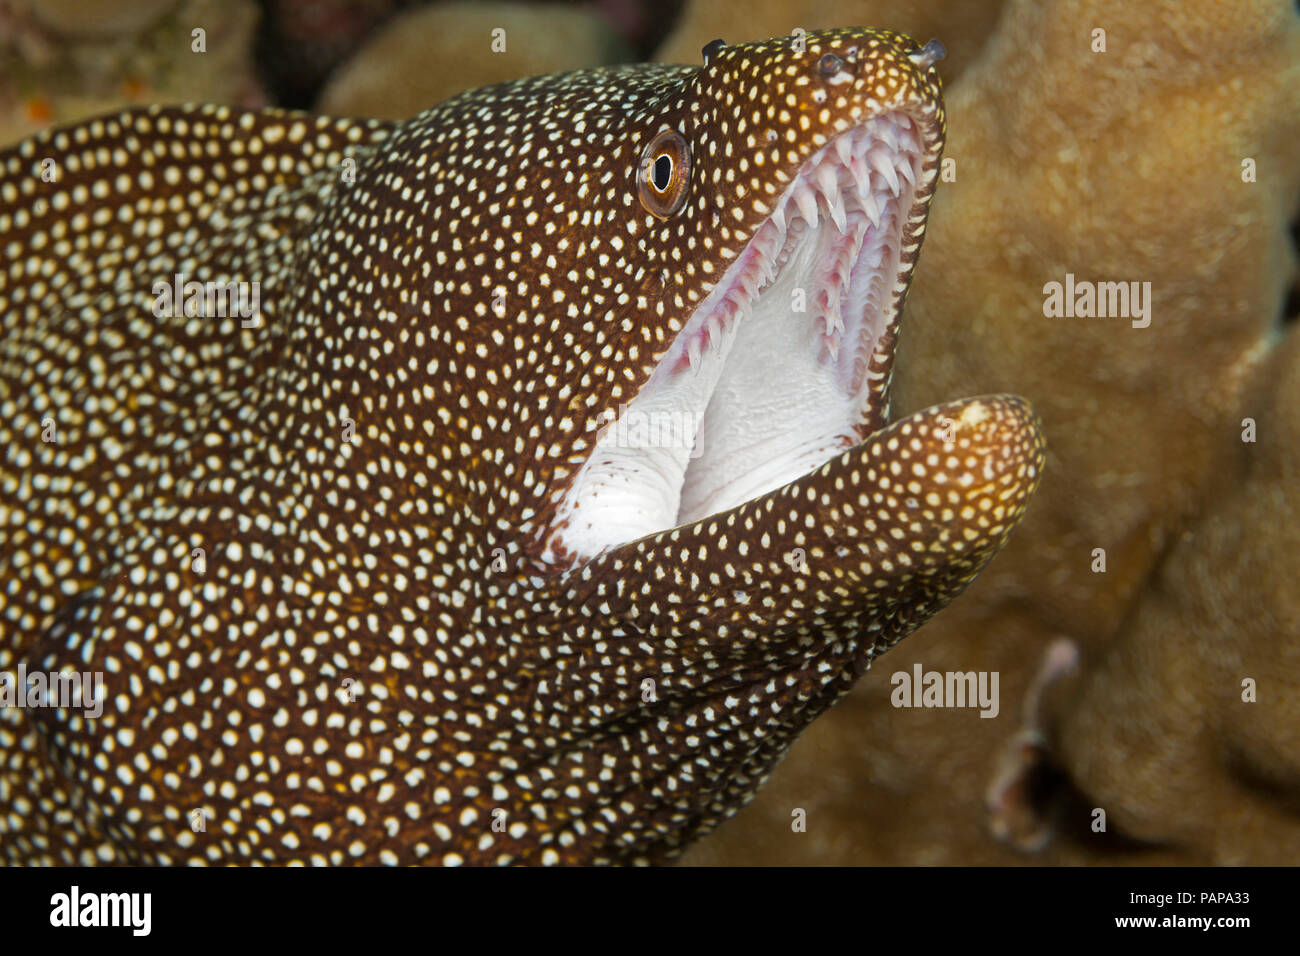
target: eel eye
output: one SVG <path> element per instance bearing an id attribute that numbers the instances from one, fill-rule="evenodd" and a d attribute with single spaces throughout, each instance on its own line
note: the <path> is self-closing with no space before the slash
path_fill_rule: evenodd
<path id="1" fill-rule="evenodd" d="M 835 54 L 827 53 L 820 58 L 818 62 L 818 69 L 823 76 L 830 77 L 835 75 L 841 71 L 843 67 L 842 59 Z"/>
<path id="2" fill-rule="evenodd" d="M 658 218 L 665 218 L 674 214 L 682 208 L 689 192 L 691 161 L 689 145 L 683 135 L 674 129 L 664 129 L 655 136 L 642 153 L 637 176 L 638 197 L 645 208 Z"/>

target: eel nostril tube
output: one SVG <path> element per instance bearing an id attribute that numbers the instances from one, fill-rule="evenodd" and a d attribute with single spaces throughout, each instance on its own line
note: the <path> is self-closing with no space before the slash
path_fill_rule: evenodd
<path id="1" fill-rule="evenodd" d="M 938 39 L 931 39 L 920 49 L 910 54 L 909 57 L 918 68 L 924 70 L 946 57 L 946 48 Z"/>

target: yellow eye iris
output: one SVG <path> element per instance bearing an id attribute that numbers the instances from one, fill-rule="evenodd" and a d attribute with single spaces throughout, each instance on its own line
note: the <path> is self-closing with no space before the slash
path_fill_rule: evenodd
<path id="1" fill-rule="evenodd" d="M 642 153 L 637 176 L 638 197 L 645 208 L 658 218 L 665 218 L 674 214 L 682 208 L 689 192 L 691 163 L 689 144 L 681 133 L 672 129 L 666 129 L 657 133 Z"/>

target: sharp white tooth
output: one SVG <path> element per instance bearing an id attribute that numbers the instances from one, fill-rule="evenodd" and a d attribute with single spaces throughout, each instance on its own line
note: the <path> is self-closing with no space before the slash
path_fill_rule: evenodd
<path id="1" fill-rule="evenodd" d="M 868 157 L 872 167 L 880 173 L 887 181 L 894 195 L 898 195 L 900 188 L 892 159 L 889 154 L 882 150 L 872 150 Z"/>
<path id="2" fill-rule="evenodd" d="M 891 123 L 886 123 L 881 125 L 876 138 L 887 145 L 893 151 L 897 151 L 898 145 L 898 141 L 895 126 Z"/>
<path id="3" fill-rule="evenodd" d="M 822 166 L 818 172 L 818 182 L 827 199 L 829 205 L 834 203 L 839 193 L 837 172 L 830 166 Z"/>
<path id="4" fill-rule="evenodd" d="M 904 155 L 897 165 L 897 170 L 911 185 L 915 186 L 915 175 L 912 166 L 910 156 Z"/>
<path id="5" fill-rule="evenodd" d="M 841 135 L 835 141 L 835 148 L 841 162 L 846 165 L 850 163 L 852 155 L 852 144 L 848 136 Z"/>
<path id="6" fill-rule="evenodd" d="M 870 173 L 862 159 L 859 157 L 854 157 L 849 167 L 854 178 L 857 189 L 860 195 L 870 194 Z"/>
<path id="7" fill-rule="evenodd" d="M 757 282 L 757 277 L 751 274 L 746 274 L 739 277 L 735 285 L 726 297 L 732 302 L 733 311 L 739 311 L 753 295 L 753 289 Z"/>
<path id="8" fill-rule="evenodd" d="M 693 370 L 698 369 L 700 362 L 701 350 L 698 338 L 693 336 L 688 345 L 688 359 L 690 366 Z"/>
<path id="9" fill-rule="evenodd" d="M 833 337 L 837 337 L 843 333 L 845 328 L 840 311 L 840 302 L 839 297 L 834 297 L 828 304 L 828 313 L 826 317 L 827 334 Z"/>
<path id="10" fill-rule="evenodd" d="M 816 227 L 818 220 L 817 204 L 815 195 L 811 190 L 801 188 L 794 195 L 801 214 L 810 227 Z"/>
<path id="11" fill-rule="evenodd" d="M 709 322 L 710 354 L 716 358 L 721 352 L 723 335 L 724 335 L 722 318 L 715 318 Z"/>
<path id="12" fill-rule="evenodd" d="M 868 191 L 861 197 L 864 210 L 873 226 L 879 228 L 881 219 L 881 212 L 874 195 Z"/>
<path id="13" fill-rule="evenodd" d="M 842 204 L 837 197 L 829 203 L 831 217 L 835 224 L 838 230 L 842 233 L 847 231 L 847 218 Z"/>
<path id="14" fill-rule="evenodd" d="M 785 205 L 782 201 L 773 212 L 770 218 L 771 222 L 776 225 L 781 232 L 785 232 L 786 226 L 785 212 L 784 209 Z"/>

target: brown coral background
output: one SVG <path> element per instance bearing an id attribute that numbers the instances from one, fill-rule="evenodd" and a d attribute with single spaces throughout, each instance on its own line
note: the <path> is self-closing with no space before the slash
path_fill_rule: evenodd
<path id="1" fill-rule="evenodd" d="M 406 116 L 467 88 L 535 73 L 637 59 L 698 63 L 702 46 L 843 25 L 879 26 L 945 42 L 950 172 L 940 187 L 904 322 L 893 406 L 903 413 L 962 395 L 1010 391 L 1031 399 L 1046 425 L 1050 458 L 1041 490 L 1012 542 L 963 598 L 877 663 L 852 694 L 810 728 L 751 805 L 685 855 L 692 864 L 1300 863 L 1300 521 L 1300 281 L 1295 253 L 1300 190 L 1300 14 L 1289 0 L 762 0 L 751 2 L 424 3 L 384 0 L 0 0 L 0 142 L 131 102 L 273 103 L 355 115 Z M 891 674 L 924 670 L 998 672 L 999 716 L 983 720 L 974 709 L 899 709 L 890 704 Z M 1149 327 L 1122 319 L 1047 317 L 1044 287 L 1070 274 L 1081 280 L 1151 283 Z M 207 53 L 190 50 L 193 27 L 207 29 Z M 505 29 L 506 50 L 492 52 L 492 29 Z M 795 810 L 806 811 L 806 829 L 791 827 Z"/>

